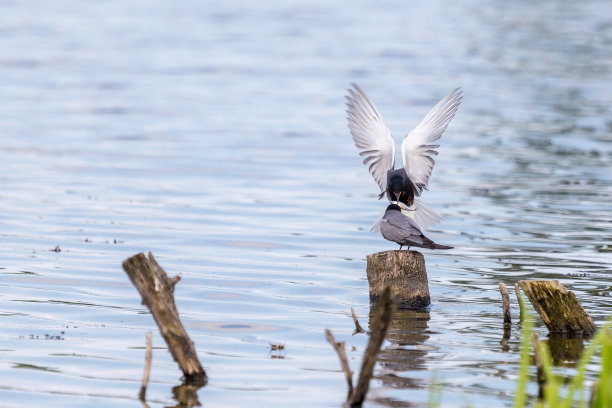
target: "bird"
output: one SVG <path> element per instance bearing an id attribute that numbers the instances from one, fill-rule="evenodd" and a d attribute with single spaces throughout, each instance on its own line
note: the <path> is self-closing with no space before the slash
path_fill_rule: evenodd
<path id="1" fill-rule="evenodd" d="M 380 223 L 380 230 L 383 237 L 388 240 L 396 243 L 400 245 L 400 250 L 406 245 L 408 250 L 411 246 L 432 249 L 451 249 L 454 247 L 434 243 L 432 240 L 424 236 L 420 228 L 413 219 L 402 214 L 400 206 L 392 203 L 388 205 Z"/>
<path id="2" fill-rule="evenodd" d="M 438 155 L 438 141 L 455 114 L 462 100 L 462 90 L 457 87 L 432 108 L 416 127 L 404 137 L 401 148 L 403 167 L 395 169 L 395 144 L 391 132 L 383 120 L 378 110 L 363 91 L 353 82 L 346 97 L 348 127 L 360 156 L 365 156 L 363 162 L 381 189 L 379 200 L 386 195 L 389 201 L 400 206 L 404 214 L 414 219 L 421 228 L 425 229 L 439 222 L 441 218 L 437 213 L 415 198 L 421 196 L 422 192 L 428 188 L 428 182 L 435 162 L 431 155 Z M 376 230 L 377 222 L 371 230 Z"/>

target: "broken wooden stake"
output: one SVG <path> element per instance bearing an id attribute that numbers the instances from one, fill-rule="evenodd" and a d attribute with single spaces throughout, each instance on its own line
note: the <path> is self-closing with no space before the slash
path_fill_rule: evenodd
<path id="1" fill-rule="evenodd" d="M 522 280 L 517 283 L 526 295 L 551 333 L 579 333 L 589 335 L 593 334 L 597 328 L 572 291 L 567 291 L 557 280 Z"/>
<path id="2" fill-rule="evenodd" d="M 503 337 L 501 343 L 503 351 L 509 351 L 508 343 L 511 333 L 511 316 L 510 309 L 509 294 L 506 286 L 503 282 L 499 282 L 499 287 L 502 298 L 503 318 L 504 324 L 503 331 L 504 329 Z"/>
<path id="3" fill-rule="evenodd" d="M 503 282 L 499 282 L 499 287 L 502 298 L 503 315 L 504 321 L 504 327 L 507 327 L 511 325 L 511 316 L 510 309 L 509 294 L 506 286 Z"/>
<path id="4" fill-rule="evenodd" d="M 146 341 L 145 362 L 142 382 L 141 387 L 139 394 L 139 398 L 141 402 L 146 402 L 146 392 L 148 385 L 150 374 L 152 358 L 152 333 L 150 330 L 146 332 Z"/>
<path id="5" fill-rule="evenodd" d="M 122 265 L 127 275 L 142 297 L 142 302 L 150 311 L 166 343 L 171 354 L 183 373 L 185 382 L 197 384 L 205 384 L 207 380 L 206 374 L 199 360 L 193 343 L 187 334 L 180 320 L 174 299 L 174 286 L 181 279 L 178 275 L 169 279 L 166 273 L 156 261 L 153 254 L 149 252 L 149 258 L 140 253 L 124 261 Z"/>
<path id="6" fill-rule="evenodd" d="M 389 250 L 368 255 L 366 271 L 369 284 L 370 302 L 376 302 L 381 295 L 385 287 L 391 287 L 391 296 L 400 298 L 398 306 L 401 309 L 420 309 L 425 308 L 431 304 L 424 258 L 420 252 L 409 250 Z"/>
<path id="7" fill-rule="evenodd" d="M 353 333 L 353 335 L 364 332 L 363 328 L 360 325 L 355 312 L 353 308 L 351 308 L 351 311 L 352 317 L 354 321 L 355 326 L 355 330 Z"/>

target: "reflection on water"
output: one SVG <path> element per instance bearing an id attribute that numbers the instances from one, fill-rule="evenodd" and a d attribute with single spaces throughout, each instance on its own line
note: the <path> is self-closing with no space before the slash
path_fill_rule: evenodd
<path id="1" fill-rule="evenodd" d="M 182 384 L 172 388 L 172 392 L 174 399 L 179 403 L 172 408 L 188 408 L 197 407 L 202 405 L 199 400 L 198 395 L 198 391 L 202 386 L 187 384 Z"/>
<path id="2" fill-rule="evenodd" d="M 543 341 L 549 348 L 554 365 L 565 365 L 574 366 L 580 358 L 584 348 L 584 344 L 585 340 L 584 336 L 569 336 L 564 334 L 554 333 L 550 333 L 548 338 Z"/>
<path id="3" fill-rule="evenodd" d="M 379 359 L 383 372 L 377 376 L 385 386 L 396 388 L 427 388 L 429 384 L 421 379 L 410 378 L 403 374 L 407 372 L 427 370 L 427 356 L 430 351 L 435 351 L 436 347 L 425 344 L 429 338 L 428 331 L 428 322 L 430 318 L 429 311 L 397 310 L 389 326 L 387 339 L 391 344 L 384 347 L 381 351 Z"/>
<path id="4" fill-rule="evenodd" d="M 3 407 L 37 406 L 43 397 L 47 406 L 135 406 L 140 383 L 143 333 L 155 325 L 119 265 L 137 252 L 152 251 L 168 272 L 182 275 L 175 293 L 178 308 L 211 380 L 189 400 L 230 407 L 339 406 L 346 386 L 322 330 L 327 327 L 347 342 L 352 368 L 358 366 L 367 340 L 365 335 L 350 336 L 354 326 L 347 312 L 352 306 L 361 318 L 369 314 L 365 256 L 391 247 L 382 237 L 366 232 L 385 205 L 376 199 L 377 188 L 358 157 L 346 128 L 343 96 L 350 81 L 365 88 L 398 139 L 416 124 L 405 119 L 420 117 L 449 90 L 461 85 L 466 93 L 461 107 L 442 139 L 430 187 L 422 199 L 445 218 L 426 235 L 456 247 L 448 253 L 426 252 L 432 306 L 429 312 L 398 312 L 371 385 L 369 406 L 425 405 L 434 376 L 443 386 L 442 406 L 512 406 L 517 370 L 520 327 L 514 324 L 505 352 L 500 345 L 503 329 L 498 281 L 511 286 L 519 279 L 556 279 L 575 294 L 598 325 L 609 315 L 610 296 L 612 203 L 612 27 L 609 6 L 601 0 L 497 3 L 483 0 L 451 3 L 435 0 L 422 5 L 388 0 L 381 3 L 227 2 L 213 5 L 193 1 L 132 3 L 115 0 L 102 3 L 64 0 L 55 2 L 0 2 L 0 240 L 0 370 Z M 156 337 L 148 401 L 151 407 L 175 406 L 182 399 L 171 397 L 180 376 L 160 337 Z M 548 339 L 559 364 L 571 365 L 585 341 Z M 270 344 L 284 344 L 282 358 L 270 358 Z M 61 333 L 62 341 L 44 339 Z M 514 321 L 519 311 L 513 298 Z"/>

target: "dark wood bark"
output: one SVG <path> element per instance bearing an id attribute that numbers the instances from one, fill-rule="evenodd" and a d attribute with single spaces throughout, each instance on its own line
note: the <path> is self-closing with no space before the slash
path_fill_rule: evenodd
<path id="1" fill-rule="evenodd" d="M 179 275 L 169 279 L 167 274 L 156 261 L 153 255 L 149 251 L 149 258 L 140 253 L 124 261 L 123 268 L 133 284 L 141 295 L 143 304 L 149 309 L 166 343 L 171 354 L 183 373 L 185 382 L 200 384 L 205 383 L 207 379 L 206 374 L 197 356 L 194 345 L 181 323 L 174 299 L 174 286 L 180 279 Z"/>
<path id="2" fill-rule="evenodd" d="M 566 290 L 557 280 L 522 280 L 517 283 L 526 295 L 551 333 L 579 333 L 589 335 L 593 334 L 596 329 L 595 324 L 579 302 L 573 292 Z"/>
<path id="3" fill-rule="evenodd" d="M 511 333 L 511 318 L 510 307 L 509 294 L 506 286 L 503 282 L 499 282 L 499 287 L 502 298 L 503 317 L 504 325 L 504 330 L 503 337 L 501 343 L 503 351 L 509 351 L 508 343 Z"/>
<path id="4" fill-rule="evenodd" d="M 368 255 L 366 272 L 369 284 L 370 302 L 376 302 L 386 286 L 390 287 L 392 297 L 399 296 L 398 308 L 403 309 L 423 309 L 431 304 L 424 258 L 420 252 L 409 250 L 391 250 Z"/>
<path id="5" fill-rule="evenodd" d="M 511 316 L 510 309 L 509 294 L 506 286 L 503 282 L 499 282 L 499 287 L 502 298 L 503 315 L 504 321 L 504 327 L 509 327 L 511 324 Z"/>

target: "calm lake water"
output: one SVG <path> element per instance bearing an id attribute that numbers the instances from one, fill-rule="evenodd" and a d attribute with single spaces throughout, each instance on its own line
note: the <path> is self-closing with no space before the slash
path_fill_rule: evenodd
<path id="1" fill-rule="evenodd" d="M 368 336 L 353 335 L 352 306 L 364 327 L 369 314 L 365 256 L 397 246 L 368 230 L 386 204 L 376 199 L 377 187 L 360 160 L 347 130 L 343 97 L 350 82 L 357 82 L 371 97 L 399 141 L 440 98 L 459 85 L 465 92 L 463 104 L 445 134 L 425 202 L 445 217 L 426 235 L 456 249 L 448 251 L 425 251 L 433 303 L 430 312 L 401 312 L 395 319 L 371 385 L 368 407 L 423 406 L 433 380 L 443 384 L 442 406 L 511 406 L 516 385 L 520 329 L 515 323 L 507 352 L 501 349 L 502 321 L 498 281 L 511 285 L 519 279 L 557 279 L 576 294 L 598 325 L 611 315 L 612 231 L 612 9 L 606 1 L 468 2 L 296 2 L 88 2 L 1 1 L 0 6 L 0 323 L 0 406 L 135 407 L 143 369 L 145 332 L 153 329 L 153 365 L 147 397 L 150 407 L 179 406 L 180 374 L 139 296 L 120 266 L 123 259 L 150 250 L 169 274 L 183 277 L 176 290 L 177 305 L 209 377 L 209 384 L 196 392 L 201 405 L 211 407 L 339 407 L 347 390 L 335 353 L 323 337 L 325 327 L 346 343 L 352 370 L 358 370 Z M 559 357 L 570 374 L 573 356 Z M 548 331 L 536 320 L 537 331 L 546 339 Z M 284 344 L 284 351 L 270 351 L 270 344 Z M 514 320 L 519 309 L 512 295 Z"/>

